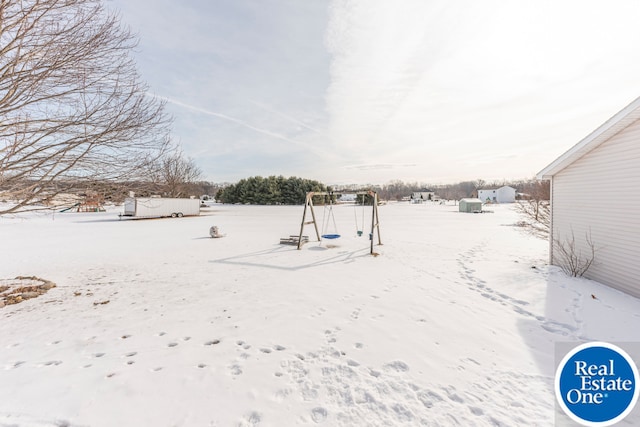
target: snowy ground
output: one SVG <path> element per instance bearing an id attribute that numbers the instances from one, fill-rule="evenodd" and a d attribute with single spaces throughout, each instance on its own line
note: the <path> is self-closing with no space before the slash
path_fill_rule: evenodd
<path id="1" fill-rule="evenodd" d="M 33 214 L 0 218 L 0 279 L 34 275 L 58 284 L 42 296 L 0 309 L 0 426 L 289 426 L 306 425 L 349 426 L 426 425 L 431 426 L 554 425 L 555 411 L 553 388 L 554 342 L 603 340 L 611 342 L 640 341 L 640 300 L 587 280 L 567 278 L 558 268 L 547 266 L 548 244 L 513 226 L 519 219 L 511 206 L 494 206 L 490 214 L 462 214 L 452 205 L 402 203 L 380 206 L 382 246 L 374 247 L 379 256 L 370 256 L 367 236 L 357 237 L 353 206 L 335 207 L 340 240 L 306 244 L 301 251 L 279 243 L 279 238 L 298 233 L 303 207 L 266 207 L 215 205 L 192 218 L 118 221 L 119 207 L 105 213 Z M 213 240 L 208 233 L 213 224 L 228 236 Z M 624 425 L 638 422 L 638 407 Z M 313 238 L 311 225 L 304 232 Z"/>

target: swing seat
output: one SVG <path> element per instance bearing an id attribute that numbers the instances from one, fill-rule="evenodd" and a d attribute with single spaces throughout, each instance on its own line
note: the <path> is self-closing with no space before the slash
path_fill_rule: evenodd
<path id="1" fill-rule="evenodd" d="M 325 239 L 336 239 L 341 237 L 341 235 L 339 234 L 325 234 L 321 236 L 321 237 Z"/>
<path id="2" fill-rule="evenodd" d="M 357 233 L 357 234 L 359 237 L 362 236 L 363 232 L 362 230 L 358 230 Z"/>

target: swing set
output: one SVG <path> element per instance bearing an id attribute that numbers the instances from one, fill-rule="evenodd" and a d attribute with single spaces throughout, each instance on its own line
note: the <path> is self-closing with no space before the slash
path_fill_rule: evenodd
<path id="1" fill-rule="evenodd" d="M 354 208 L 354 214 L 356 225 L 356 233 L 360 238 L 363 234 L 365 223 L 365 198 L 368 194 L 372 200 L 371 228 L 369 233 L 370 247 L 370 254 L 374 254 L 373 248 L 374 244 L 374 235 L 377 235 L 378 245 L 382 245 L 379 229 L 378 202 L 378 197 L 376 191 L 359 191 L 357 192 L 308 192 L 306 196 L 305 205 L 298 239 L 297 250 L 301 249 L 302 243 L 302 239 L 305 225 L 313 224 L 317 239 L 320 243 L 324 239 L 331 240 L 340 238 L 342 236 L 338 233 L 333 208 L 333 200 L 335 195 L 350 194 L 356 194 L 356 202 Z M 328 196 L 329 201 L 324 206 L 321 228 L 319 230 L 314 209 L 313 196 Z M 359 198 L 361 198 L 362 213 L 360 223 L 358 220 L 358 215 L 357 211 Z M 306 222 L 308 210 L 311 216 L 311 220 Z"/>

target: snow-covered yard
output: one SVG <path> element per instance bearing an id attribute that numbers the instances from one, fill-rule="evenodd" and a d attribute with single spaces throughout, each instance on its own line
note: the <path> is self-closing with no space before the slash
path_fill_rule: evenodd
<path id="1" fill-rule="evenodd" d="M 354 426 L 420 425 L 436 426 L 553 425 L 556 417 L 553 388 L 555 342 L 600 340 L 612 342 L 640 341 L 640 300 L 588 280 L 568 278 L 558 268 L 547 266 L 548 243 L 512 226 L 520 219 L 511 205 L 492 206 L 493 214 L 463 214 L 453 205 L 394 203 L 379 207 L 382 245 L 374 247 L 379 256 L 369 256 L 368 230 L 358 238 L 353 206 L 334 207 L 341 239 L 305 244 L 301 252 L 278 241 L 299 231 L 303 207 L 215 205 L 194 218 L 118 221 L 119 207 L 105 213 L 29 214 L 0 218 L 0 280 L 35 275 L 58 285 L 37 298 L 0 308 L 0 426 L 294 426 L 301 425 Z M 215 239 L 209 237 L 209 227 L 216 224 L 227 237 Z M 638 407 L 625 423 L 640 422 Z M 314 240 L 311 225 L 304 230 Z"/>

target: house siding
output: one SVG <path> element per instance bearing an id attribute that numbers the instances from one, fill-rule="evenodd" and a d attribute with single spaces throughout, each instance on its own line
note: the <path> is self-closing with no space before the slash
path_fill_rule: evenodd
<path id="1" fill-rule="evenodd" d="M 515 202 L 515 199 L 516 189 L 508 186 L 503 186 L 497 190 L 499 203 L 511 203 Z"/>
<path id="2" fill-rule="evenodd" d="M 552 189 L 552 234 L 554 241 L 564 241 L 574 235 L 577 251 L 587 255 L 591 252 L 585 237 L 589 234 L 596 249 L 595 261 L 585 276 L 640 298 L 640 120 L 635 122 L 553 176 Z M 557 251 L 551 250 L 551 264 L 558 264 Z"/>
<path id="3" fill-rule="evenodd" d="M 515 202 L 516 189 L 508 186 L 504 186 L 496 189 L 482 189 L 478 190 L 478 198 L 484 202 L 488 200 L 491 202 L 504 203 L 511 203 Z"/>

